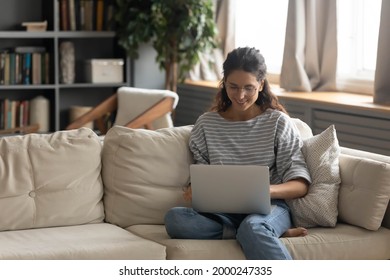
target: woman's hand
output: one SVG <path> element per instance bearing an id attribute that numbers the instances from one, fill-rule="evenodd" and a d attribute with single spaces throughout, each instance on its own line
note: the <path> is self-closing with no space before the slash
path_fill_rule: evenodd
<path id="1" fill-rule="evenodd" d="M 190 202 L 192 199 L 192 190 L 191 185 L 188 185 L 185 189 L 184 187 L 184 191 L 183 196 L 184 200 Z"/>

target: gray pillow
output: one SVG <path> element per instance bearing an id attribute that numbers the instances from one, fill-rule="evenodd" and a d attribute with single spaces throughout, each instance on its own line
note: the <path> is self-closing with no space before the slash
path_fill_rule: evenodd
<path id="1" fill-rule="evenodd" d="M 338 194 L 341 180 L 340 177 L 339 162 L 340 148 L 338 142 L 334 125 L 331 125 L 323 132 L 310 138 L 303 140 L 302 152 L 308 167 L 312 179 L 312 183 L 309 188 L 307 195 L 301 198 L 286 201 L 291 209 L 293 222 L 296 226 L 300 226 L 308 228 L 317 226 L 332 227 L 336 225 L 338 213 Z"/>

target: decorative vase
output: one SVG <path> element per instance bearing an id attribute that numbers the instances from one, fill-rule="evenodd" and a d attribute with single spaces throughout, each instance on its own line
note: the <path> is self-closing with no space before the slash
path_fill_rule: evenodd
<path id="1" fill-rule="evenodd" d="M 75 51 L 73 42 L 65 41 L 60 44 L 60 67 L 61 79 L 61 83 L 66 84 L 71 84 L 75 82 Z"/>
<path id="2" fill-rule="evenodd" d="M 69 119 L 70 123 L 71 123 L 81 116 L 90 111 L 93 107 L 87 106 L 72 106 L 70 109 Z M 92 129 L 94 128 L 93 121 L 92 121 L 83 125 L 83 127 L 86 127 Z"/>
<path id="3" fill-rule="evenodd" d="M 50 103 L 48 99 L 42 96 L 37 96 L 30 101 L 30 124 L 39 124 L 39 132 L 45 133 L 49 131 L 49 123 L 50 119 L 49 115 L 50 107 Z"/>

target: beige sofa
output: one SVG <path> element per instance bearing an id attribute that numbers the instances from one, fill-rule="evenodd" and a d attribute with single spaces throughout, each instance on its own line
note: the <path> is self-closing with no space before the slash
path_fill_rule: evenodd
<path id="1" fill-rule="evenodd" d="M 190 206 L 182 199 L 182 187 L 189 182 L 189 164 L 193 161 L 187 146 L 191 126 L 162 129 L 155 131 L 135 130 L 117 126 L 108 131 L 103 143 L 94 132 L 86 128 L 49 134 L 32 134 L 24 136 L 7 137 L 0 140 L 0 259 L 200 259 L 245 259 L 237 240 L 176 240 L 168 238 L 163 223 L 164 214 L 170 207 L 182 205 Z M 390 259 L 390 209 L 388 205 L 390 194 L 390 157 L 366 153 L 361 151 L 342 148 L 339 162 L 341 181 L 338 204 L 338 221 L 335 227 L 310 227 L 308 237 L 281 238 L 295 259 Z M 307 137 L 311 137 L 308 127 L 302 126 L 301 133 Z"/>

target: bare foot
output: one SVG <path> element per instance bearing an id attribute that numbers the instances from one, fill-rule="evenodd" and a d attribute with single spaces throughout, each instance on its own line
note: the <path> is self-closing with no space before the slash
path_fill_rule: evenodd
<path id="1" fill-rule="evenodd" d="M 307 235 L 307 229 L 302 227 L 298 227 L 296 228 L 291 228 L 286 231 L 282 236 L 283 237 L 302 237 Z"/>

